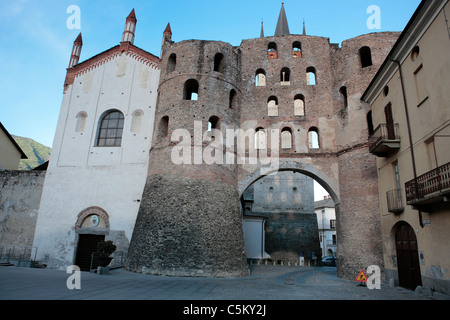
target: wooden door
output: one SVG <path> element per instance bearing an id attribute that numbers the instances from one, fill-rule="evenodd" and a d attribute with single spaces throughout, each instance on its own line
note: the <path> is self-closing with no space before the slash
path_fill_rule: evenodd
<path id="1" fill-rule="evenodd" d="M 421 284 L 422 286 L 418 252 L 417 239 L 413 229 L 408 223 L 402 223 L 398 226 L 395 237 L 397 256 L 397 261 L 399 281 L 399 286 L 413 290 Z"/>
<path id="2" fill-rule="evenodd" d="M 79 267 L 81 271 L 90 271 L 91 267 L 91 259 L 92 253 L 97 251 L 97 243 L 105 239 L 104 235 L 80 234 L 78 244 L 77 251 L 76 260 L 75 264 Z M 94 259 L 92 269 L 97 269 L 97 264 L 96 259 Z"/>

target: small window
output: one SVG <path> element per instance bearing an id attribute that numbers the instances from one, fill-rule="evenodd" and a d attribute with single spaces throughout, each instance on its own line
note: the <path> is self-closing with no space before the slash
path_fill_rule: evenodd
<path id="1" fill-rule="evenodd" d="M 268 100 L 268 116 L 278 116 L 278 100 L 275 96 L 271 96 Z"/>
<path id="2" fill-rule="evenodd" d="M 256 76 L 255 83 L 256 87 L 261 87 L 266 86 L 266 74 L 264 70 L 262 69 L 258 69 L 256 72 Z"/>
<path id="3" fill-rule="evenodd" d="M 224 56 L 222 53 L 218 53 L 215 55 L 214 62 L 214 71 L 217 72 L 223 73 L 224 65 Z"/>
<path id="4" fill-rule="evenodd" d="M 103 147 L 116 147 L 121 146 L 123 130 L 124 126 L 124 116 L 121 111 L 116 110 L 112 110 L 107 112 L 102 116 L 99 124 L 99 128 L 97 142 L 96 146 Z"/>
<path id="5" fill-rule="evenodd" d="M 313 86 L 317 84 L 316 75 L 316 69 L 313 67 L 308 67 L 306 71 L 307 79 L 307 85 L 309 85 Z"/>
<path id="6" fill-rule="evenodd" d="M 281 85 L 289 85 L 290 83 L 290 69 L 286 67 L 282 69 L 280 73 L 280 79 Z"/>
<path id="7" fill-rule="evenodd" d="M 372 66 L 372 57 L 371 50 L 369 47 L 365 46 L 360 49 L 359 52 L 361 63 L 362 68 L 366 68 L 367 67 Z"/>
<path id="8" fill-rule="evenodd" d="M 303 95 L 299 94 L 294 97 L 294 115 L 297 116 L 301 116 L 301 117 L 305 116 L 305 98 Z"/>
<path id="9" fill-rule="evenodd" d="M 288 127 L 284 128 L 283 127 L 281 134 L 281 148 L 284 149 L 291 149 L 292 147 L 292 129 Z"/>
<path id="10" fill-rule="evenodd" d="M 272 42 L 268 44 L 268 58 L 271 59 L 277 59 L 277 47 L 276 43 Z"/>
<path id="11" fill-rule="evenodd" d="M 229 108 L 231 108 L 232 109 L 236 107 L 237 103 L 237 94 L 235 90 L 233 88 L 230 92 L 229 101 Z"/>
<path id="12" fill-rule="evenodd" d="M 347 87 L 344 86 L 339 89 L 341 90 L 339 90 L 343 101 L 344 107 L 347 108 L 348 106 L 348 102 Z"/>
<path id="13" fill-rule="evenodd" d="M 319 140 L 319 133 L 317 128 L 315 127 L 311 127 L 308 134 L 309 148 L 312 149 L 319 149 L 320 145 Z"/>
<path id="14" fill-rule="evenodd" d="M 175 71 L 176 67 L 176 62 L 177 64 L 176 58 L 177 58 L 175 53 L 171 54 L 168 60 L 167 69 L 167 74 L 168 74 Z"/>
<path id="15" fill-rule="evenodd" d="M 383 93 L 385 97 L 387 97 L 389 93 L 389 86 L 385 86 L 383 90 Z"/>
<path id="16" fill-rule="evenodd" d="M 163 116 L 165 117 L 162 117 L 159 123 L 158 130 L 158 135 L 157 133 L 158 138 L 162 138 L 167 136 L 168 135 L 169 123 L 169 117 L 167 116 Z"/>
<path id="17" fill-rule="evenodd" d="M 187 81 L 186 80 L 184 87 L 184 100 L 186 100 L 197 101 L 198 99 L 199 85 L 196 79 L 191 79 Z"/>
<path id="18" fill-rule="evenodd" d="M 208 131 L 211 131 L 215 129 L 220 129 L 220 125 L 219 123 L 220 121 L 218 117 L 216 116 L 211 116 L 208 122 Z"/>
<path id="19" fill-rule="evenodd" d="M 299 58 L 303 57 L 302 56 L 302 52 L 301 43 L 298 41 L 297 41 L 293 43 L 293 56 Z"/>

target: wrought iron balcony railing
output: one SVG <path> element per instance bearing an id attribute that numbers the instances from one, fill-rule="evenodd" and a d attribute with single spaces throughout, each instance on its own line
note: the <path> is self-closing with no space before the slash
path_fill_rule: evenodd
<path id="1" fill-rule="evenodd" d="M 387 197 L 388 211 L 392 213 L 397 214 L 401 213 L 404 211 L 404 207 L 402 197 L 402 190 L 400 189 L 393 189 L 395 190 L 391 190 L 386 193 Z"/>
<path id="2" fill-rule="evenodd" d="M 369 138 L 369 149 L 371 153 L 377 156 L 382 157 L 386 157 L 391 153 L 397 151 L 400 147 L 400 137 L 398 133 L 399 125 L 397 124 L 380 124 L 374 131 L 374 132 Z"/>
<path id="3" fill-rule="evenodd" d="M 450 193 L 450 162 L 446 164 L 428 172 L 406 183 L 405 186 L 407 203 L 410 205 L 432 203 L 446 198 L 442 197 Z"/>

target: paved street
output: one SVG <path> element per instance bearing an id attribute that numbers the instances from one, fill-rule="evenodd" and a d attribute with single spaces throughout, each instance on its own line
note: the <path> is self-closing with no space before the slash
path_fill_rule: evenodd
<path id="1" fill-rule="evenodd" d="M 214 317 L 237 315 L 244 313 L 243 309 L 236 309 L 236 305 L 254 305 L 265 306 L 270 309 L 264 311 L 268 314 L 284 312 L 288 314 L 302 308 L 312 308 L 311 301 L 326 301 L 328 308 L 330 300 L 341 301 L 340 306 L 345 301 L 380 301 L 437 301 L 450 300 L 448 296 L 424 291 L 422 295 L 399 287 L 392 288 L 383 284 L 380 290 L 370 290 L 366 287 L 359 286 L 356 282 L 337 278 L 336 268 L 328 267 L 318 268 L 302 267 L 263 266 L 253 265 L 251 269 L 251 275 L 246 278 L 218 279 L 153 276 L 133 273 L 120 269 L 110 270 L 108 275 L 81 272 L 80 280 L 81 288 L 69 290 L 67 286 L 67 280 L 72 275 L 63 271 L 10 267 L 0 267 L 0 298 L 3 308 L 18 301 L 31 300 L 41 301 L 37 305 L 41 307 L 46 305 L 46 301 L 86 301 L 113 300 L 117 308 L 107 309 L 112 312 L 121 306 L 122 301 L 133 301 L 153 300 L 144 305 L 145 309 L 151 306 L 152 310 L 163 308 L 167 314 L 184 315 L 183 312 L 196 313 L 196 306 L 207 306 L 218 308 Z M 32 307 L 26 311 L 34 312 Z M 98 306 L 91 303 L 90 307 Z M 208 312 L 207 308 L 202 312 Z M 270 304 L 276 302 L 275 306 Z"/>
<path id="2" fill-rule="evenodd" d="M 444 300 L 450 297 L 435 293 L 427 292 L 420 294 L 398 287 L 392 288 L 383 283 L 380 290 L 370 290 L 365 287 L 360 287 L 356 282 L 337 278 L 336 268 L 330 267 L 317 268 L 309 267 L 292 267 L 252 265 L 251 274 L 248 278 L 219 279 L 154 276 L 132 273 L 122 269 L 110 270 L 108 275 L 102 275 L 94 273 L 82 272 L 80 278 L 81 289 L 69 290 L 66 284 L 67 280 L 71 275 L 63 271 L 10 267 L 0 267 L 0 300 L 163 300 L 387 300 Z"/>

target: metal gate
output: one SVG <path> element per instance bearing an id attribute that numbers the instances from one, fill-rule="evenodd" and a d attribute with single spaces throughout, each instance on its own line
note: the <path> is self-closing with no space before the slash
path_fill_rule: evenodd
<path id="1" fill-rule="evenodd" d="M 80 234 L 79 237 L 77 251 L 76 260 L 75 264 L 79 267 L 81 271 L 90 271 L 92 266 L 92 270 L 97 268 L 95 258 L 91 267 L 91 261 L 92 253 L 97 251 L 97 243 L 105 239 L 105 235 Z"/>

